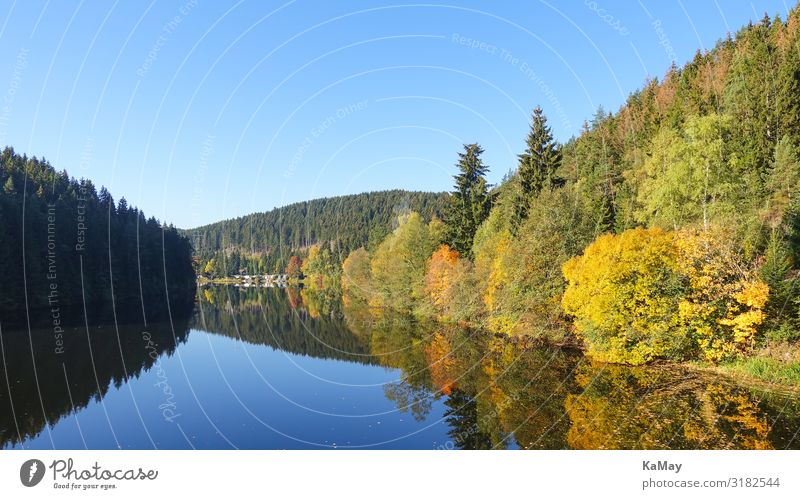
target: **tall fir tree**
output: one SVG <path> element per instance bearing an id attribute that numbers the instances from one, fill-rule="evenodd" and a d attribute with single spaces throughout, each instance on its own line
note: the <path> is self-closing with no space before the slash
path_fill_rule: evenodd
<path id="1" fill-rule="evenodd" d="M 484 151 L 479 144 L 464 144 L 464 152 L 459 153 L 458 167 L 461 173 L 454 176 L 455 182 L 455 189 L 452 194 L 449 210 L 445 218 L 447 242 L 451 247 L 463 255 L 471 255 L 472 244 L 475 233 L 482 222 L 486 219 L 491 208 L 492 200 L 485 177 L 489 167 L 484 165 L 480 157 Z"/>
<path id="2" fill-rule="evenodd" d="M 511 229 L 513 234 L 520 225 L 527 217 L 530 198 L 539 193 L 544 187 L 552 187 L 561 183 L 556 176 L 556 171 L 561 162 L 561 154 L 560 149 L 553 136 L 541 107 L 537 106 L 533 111 L 529 134 L 526 139 L 526 150 L 518 156 L 519 160 L 518 172 L 519 192 L 511 222 Z"/>

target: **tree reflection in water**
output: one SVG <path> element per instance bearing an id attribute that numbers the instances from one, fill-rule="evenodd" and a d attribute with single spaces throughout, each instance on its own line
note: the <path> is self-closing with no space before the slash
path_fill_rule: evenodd
<path id="1" fill-rule="evenodd" d="M 734 384 L 726 379 L 668 366 L 632 367 L 590 364 L 579 352 L 544 347 L 528 348 L 493 335 L 367 307 L 365 303 L 324 290 L 272 289 L 215 286 L 199 288 L 193 315 L 190 303 L 172 307 L 172 323 L 159 324 L 154 316 L 147 330 L 156 345 L 154 356 L 170 355 L 187 339 L 190 327 L 299 355 L 398 369 L 397 380 L 384 385 L 383 397 L 424 425 L 447 425 L 448 442 L 431 442 L 431 448 L 490 449 L 513 448 L 536 449 L 771 449 L 800 448 L 800 398 L 795 394 L 776 394 Z M 46 427 L 104 397 L 111 386 L 118 386 L 152 368 L 155 360 L 143 341 L 141 320 L 119 320 L 116 327 L 100 318 L 90 318 L 89 334 L 83 325 L 67 330 L 64 355 L 53 355 L 52 328 L 32 329 L 33 346 L 26 330 L 1 330 L 5 365 L 0 376 L 0 445 L 10 448 L 41 433 Z M 38 390 L 30 351 L 34 352 L 39 383 Z"/>
<path id="2" fill-rule="evenodd" d="M 691 372 L 675 366 L 630 367 L 615 365 L 592 365 L 578 353 L 552 348 L 526 348 L 501 338 L 453 326 L 421 321 L 373 310 L 350 300 L 343 310 L 349 324 L 371 324 L 371 336 L 361 327 L 358 336 L 370 339 L 370 352 L 382 359 L 381 364 L 401 369 L 404 373 L 403 382 L 415 388 L 393 388 L 386 393 L 402 407 L 409 407 L 409 396 L 397 397 L 397 393 L 414 394 L 413 406 L 421 405 L 420 394 L 427 392 L 433 398 L 446 397 L 445 422 L 451 427 L 448 447 L 471 449 L 518 447 L 529 449 L 749 449 L 800 448 L 795 434 L 800 427 L 800 400 L 797 396 L 770 393 L 736 385 L 721 377 Z"/>
<path id="3" fill-rule="evenodd" d="M 610 449 L 745 449 L 800 448 L 800 443 L 794 434 L 800 426 L 800 399 L 795 395 L 780 395 L 738 386 L 720 377 L 694 373 L 672 366 L 635 367 L 590 364 L 580 353 L 556 348 L 528 348 L 493 335 L 368 307 L 363 301 L 324 290 L 270 290 L 215 288 L 225 306 L 234 311 L 239 333 L 228 322 L 210 323 L 210 331 L 232 336 L 241 333 L 245 341 L 268 344 L 297 353 L 385 366 L 401 370 L 400 380 L 384 386 L 384 394 L 401 411 L 410 413 L 417 421 L 429 418 L 432 402 L 443 399 L 446 408 L 442 423 L 449 425 L 449 440 L 439 448 Z M 265 328 L 250 325 L 274 320 Z M 205 319 L 216 314 L 210 310 Z"/>
<path id="4" fill-rule="evenodd" d="M 188 338 L 192 307 L 192 295 L 172 301 L 171 309 L 147 307 L 148 326 L 142 325 L 142 306 L 118 307 L 115 316 L 105 312 L 94 316 L 90 312 L 84 324 L 84 310 L 61 308 L 64 345 L 60 353 L 55 351 L 53 326 L 45 324 L 49 317 L 42 317 L 43 323 L 32 326 L 31 331 L 2 329 L 2 349 L 4 364 L 0 372 L 0 447 L 14 446 L 40 434 L 47 425 L 54 425 L 62 418 L 85 408 L 93 401 L 102 400 L 112 386 L 118 388 L 131 379 L 152 368 L 160 356 L 173 354 L 176 348 Z"/>

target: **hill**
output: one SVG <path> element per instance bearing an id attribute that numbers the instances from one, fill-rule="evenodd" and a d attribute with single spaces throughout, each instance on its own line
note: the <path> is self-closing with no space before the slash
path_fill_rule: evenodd
<path id="1" fill-rule="evenodd" d="M 410 216 L 372 252 L 356 251 L 345 260 L 341 270 L 343 290 L 375 307 L 401 308 L 483 328 L 496 333 L 561 344 L 579 343 L 592 359 L 638 365 L 657 359 L 731 365 L 735 372 L 785 383 L 798 383 L 800 351 L 800 10 L 796 6 L 786 19 L 765 17 L 720 40 L 711 51 L 699 51 L 684 67 L 671 66 L 662 79 L 650 79 L 613 114 L 600 108 L 578 136 L 563 144 L 555 142 L 541 107 L 533 110 L 529 134 L 521 142 L 517 170 L 492 194 L 486 189 L 480 144 L 466 144 L 459 158 L 452 205 L 445 216 L 444 245 L 439 245 L 439 231 Z"/>
<path id="2" fill-rule="evenodd" d="M 389 233 L 398 214 L 414 210 L 428 219 L 434 216 L 441 217 L 447 203 L 448 195 L 444 193 L 416 192 L 397 190 L 390 190 L 318 199 L 296 203 L 261 213 L 257 213 L 218 222 L 182 232 L 192 239 L 201 270 L 213 259 L 217 265 L 212 273 L 222 276 L 236 274 L 241 269 L 251 273 L 270 273 L 284 270 L 293 254 L 304 253 L 304 249 L 313 244 L 329 245 L 334 255 L 341 255 L 340 261 L 352 250 L 378 242 Z"/>
<path id="3" fill-rule="evenodd" d="M 0 224 L 3 233 L 0 242 L 0 273 L 2 277 L 0 308 L 5 323 L 10 320 L 13 312 L 49 308 L 54 327 L 70 322 L 63 307 L 91 304 L 95 312 L 98 305 L 129 302 L 157 301 L 163 304 L 167 295 L 193 293 L 195 276 L 192 268 L 190 242 L 173 227 L 149 218 L 122 198 L 117 203 L 105 188 L 97 190 L 90 180 L 70 178 L 66 171 L 57 172 L 46 160 L 17 154 L 12 148 L 5 148 L 0 155 Z M 83 313 L 78 311 L 73 318 L 83 321 Z"/>

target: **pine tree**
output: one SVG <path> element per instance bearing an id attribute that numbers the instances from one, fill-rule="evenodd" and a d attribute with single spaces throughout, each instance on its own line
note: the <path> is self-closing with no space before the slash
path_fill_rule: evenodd
<path id="1" fill-rule="evenodd" d="M 511 223 L 511 229 L 513 233 L 528 216 L 528 207 L 531 196 L 538 194 L 544 187 L 551 187 L 561 184 L 556 175 L 556 171 L 561 162 L 561 153 L 541 108 L 537 106 L 534 110 L 529 133 L 526 140 L 526 151 L 519 155 L 518 179 L 520 188 Z"/>
<path id="2" fill-rule="evenodd" d="M 482 162 L 480 155 L 485 151 L 477 144 L 464 144 L 464 153 L 459 153 L 459 160 L 457 165 L 461 173 L 455 176 L 455 189 L 451 197 L 451 203 L 448 214 L 445 219 L 447 243 L 454 249 L 463 255 L 471 255 L 472 242 L 478 227 L 487 217 L 490 209 L 492 200 L 488 190 L 488 185 L 485 178 L 488 168 Z"/>

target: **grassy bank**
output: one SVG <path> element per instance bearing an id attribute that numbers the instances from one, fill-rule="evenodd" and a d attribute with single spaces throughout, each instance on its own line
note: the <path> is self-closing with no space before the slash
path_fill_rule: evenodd
<path id="1" fill-rule="evenodd" d="M 698 363 L 692 363 L 693 367 L 729 376 L 740 383 L 756 385 L 770 390 L 800 392 L 800 345 L 781 343 L 767 346 L 755 352 L 752 356 L 733 360 L 717 365 Z"/>
<path id="2" fill-rule="evenodd" d="M 752 357 L 738 360 L 718 366 L 718 370 L 735 375 L 739 379 L 743 377 L 749 378 L 774 384 L 791 386 L 800 390 L 800 361 L 781 361 L 766 357 Z"/>

